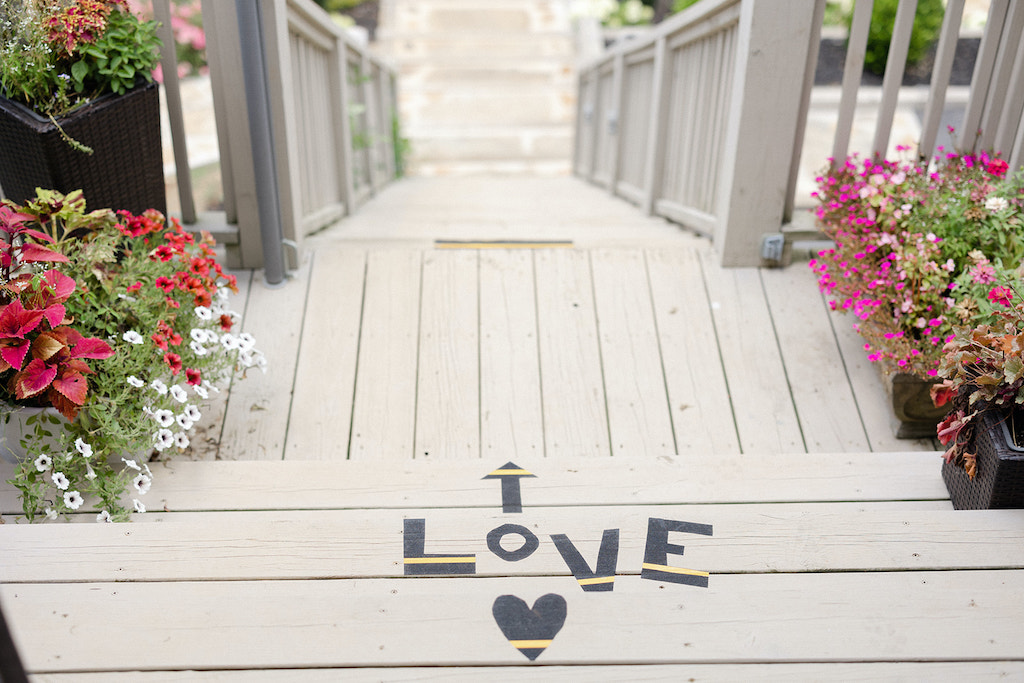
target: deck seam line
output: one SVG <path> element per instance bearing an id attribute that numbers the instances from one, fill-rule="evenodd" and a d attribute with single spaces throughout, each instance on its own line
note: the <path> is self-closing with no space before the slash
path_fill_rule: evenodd
<path id="1" fill-rule="evenodd" d="M 291 424 L 292 413 L 294 406 L 296 393 L 295 389 L 299 370 L 299 364 L 301 357 L 304 332 L 312 284 L 316 252 L 312 251 L 309 256 L 307 281 L 302 306 L 302 312 L 300 317 L 298 338 L 296 342 L 297 351 L 291 381 L 291 388 L 285 425 L 282 441 L 282 451 L 280 459 L 285 461 L 288 448 L 288 436 Z"/>
<path id="2" fill-rule="evenodd" d="M 539 401 L 541 425 L 542 458 L 547 458 L 547 439 L 544 393 L 543 361 L 541 347 L 541 335 L 539 317 L 539 303 L 536 266 L 536 251 L 532 251 L 530 255 L 534 309 L 535 339 L 537 358 Z"/>
<path id="3" fill-rule="evenodd" d="M 674 452 L 678 455 L 679 449 L 671 398 L 665 364 L 664 352 L 658 320 L 657 308 L 655 303 L 648 260 L 648 249 L 642 249 L 641 254 L 643 261 L 648 296 L 654 328 L 656 341 L 659 354 L 659 361 L 665 394 L 666 403 L 672 435 Z"/>
<path id="4" fill-rule="evenodd" d="M 416 460 L 419 399 L 420 377 L 420 365 L 422 346 L 422 317 L 424 270 L 424 252 L 419 250 L 419 276 L 417 322 L 416 345 L 416 354 L 414 392 L 412 436 L 412 459 Z"/>
<path id="5" fill-rule="evenodd" d="M 721 338 L 719 333 L 706 275 L 703 256 L 698 251 L 696 261 L 698 268 L 707 306 L 716 348 L 729 405 L 737 446 L 740 454 L 744 453 L 736 412 L 736 408 L 731 389 L 722 348 Z"/>
<path id="6" fill-rule="evenodd" d="M 364 327 L 365 303 L 367 288 L 369 261 L 369 251 L 363 251 L 363 271 L 358 330 L 355 353 L 355 366 L 353 376 L 353 382 L 350 405 L 349 426 L 346 450 L 346 460 L 351 460 L 351 447 L 354 431 L 354 423 L 361 353 Z"/>
<path id="7" fill-rule="evenodd" d="M 598 357 L 601 377 L 604 408 L 610 456 L 615 456 L 615 447 L 613 442 L 609 406 L 607 381 L 605 373 L 604 358 L 605 350 L 601 338 L 601 327 L 597 302 L 596 287 L 594 282 L 593 259 L 592 261 L 593 250 L 589 249 L 586 252 L 592 301 L 591 299 L 598 351 Z"/>
<path id="8" fill-rule="evenodd" d="M 762 269 L 757 269 L 758 280 L 765 303 L 771 328 L 776 344 L 789 397 L 803 445 L 804 452 L 809 452 L 807 441 L 798 407 L 794 395 L 793 388 L 775 320 L 764 279 Z"/>

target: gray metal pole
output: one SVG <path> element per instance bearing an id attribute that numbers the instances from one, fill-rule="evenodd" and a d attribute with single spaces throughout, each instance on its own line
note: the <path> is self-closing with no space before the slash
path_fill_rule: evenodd
<path id="1" fill-rule="evenodd" d="M 273 136 L 267 80 L 266 60 L 259 0 L 235 0 L 239 29 L 245 88 L 256 185 L 265 281 L 269 287 L 283 284 L 285 277 L 283 246 L 283 236 L 273 143 Z"/>

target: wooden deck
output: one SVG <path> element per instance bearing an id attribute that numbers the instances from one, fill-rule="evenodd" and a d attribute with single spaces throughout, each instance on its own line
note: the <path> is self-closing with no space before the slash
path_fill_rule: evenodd
<path id="1" fill-rule="evenodd" d="M 452 179 L 400 181 L 350 220 L 310 241 L 309 258 L 285 289 L 267 290 L 252 273 L 237 304 L 271 362 L 271 373 L 238 383 L 216 407 L 221 417 L 195 458 L 159 466 L 144 514 L 131 525 L 64 524 L 0 526 L 0 599 L 27 667 L 38 681 L 301 680 L 799 680 L 981 680 L 1024 677 L 1024 650 L 1015 636 L 1024 604 L 1024 512 L 951 510 L 932 442 L 894 440 L 881 384 L 845 320 L 829 313 L 804 263 L 783 270 L 719 269 L 704 241 L 650 218 L 574 179 Z M 439 240 L 571 240 L 572 247 L 448 249 Z M 12 491 L 0 488 L 0 512 L 12 523 L 18 506 Z"/>

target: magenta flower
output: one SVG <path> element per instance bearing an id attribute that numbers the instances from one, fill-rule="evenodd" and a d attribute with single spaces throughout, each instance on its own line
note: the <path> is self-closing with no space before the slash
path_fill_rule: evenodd
<path id="1" fill-rule="evenodd" d="M 988 295 L 989 300 L 1007 307 L 1011 306 L 1012 298 L 1013 300 L 1013 292 L 1009 287 L 1003 286 L 997 286 L 990 291 Z"/>

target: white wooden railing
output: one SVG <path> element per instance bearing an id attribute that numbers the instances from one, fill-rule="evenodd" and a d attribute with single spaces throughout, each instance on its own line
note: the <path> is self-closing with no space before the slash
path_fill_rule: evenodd
<path id="1" fill-rule="evenodd" d="M 646 209 L 712 237 L 723 266 L 759 265 L 775 261 L 776 249 L 792 219 L 798 171 L 826 0 L 704 0 L 658 26 L 648 37 L 620 45 L 580 68 L 575 172 Z M 961 150 L 1000 149 L 1014 169 L 1024 162 L 1024 1 L 993 0 L 972 81 L 971 94 L 957 144 Z M 900 0 L 876 122 L 873 151 L 884 154 L 891 134 L 917 0 Z M 936 58 L 919 147 L 922 156 L 930 157 L 935 147 L 965 0 L 949 0 Z M 832 156 L 842 161 L 848 151 L 873 1 L 856 1 Z"/>
<path id="2" fill-rule="evenodd" d="M 274 151 L 283 237 L 290 250 L 290 266 L 295 267 L 303 237 L 352 212 L 396 175 L 392 134 L 396 87 L 394 70 L 351 39 L 312 0 L 261 0 Z M 229 266 L 254 269 L 263 265 L 256 183 L 243 80 L 243 69 L 235 2 L 203 0 L 203 18 L 219 142 L 224 201 L 224 214 L 197 215 L 192 199 L 187 160 L 175 72 L 167 62 L 163 70 L 175 150 L 182 218 L 214 232 L 228 243 Z M 155 0 L 155 15 L 169 27 L 169 0 Z M 164 49 L 165 61 L 172 52 Z M 165 36 L 164 44 L 174 46 Z"/>

